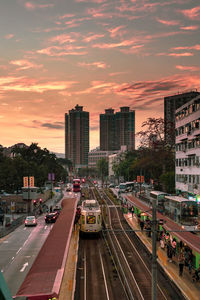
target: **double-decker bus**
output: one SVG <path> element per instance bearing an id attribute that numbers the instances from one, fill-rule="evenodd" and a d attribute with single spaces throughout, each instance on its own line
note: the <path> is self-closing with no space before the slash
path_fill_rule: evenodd
<path id="1" fill-rule="evenodd" d="M 73 179 L 73 192 L 80 192 L 80 179 L 76 178 L 78 179 Z"/>

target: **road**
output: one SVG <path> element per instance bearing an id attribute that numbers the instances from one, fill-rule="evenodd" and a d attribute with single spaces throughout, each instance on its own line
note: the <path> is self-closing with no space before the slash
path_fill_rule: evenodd
<path id="1" fill-rule="evenodd" d="M 0 240 L 0 270 L 1 270 L 8 287 L 13 297 L 15 295 L 27 274 L 31 267 L 35 259 L 46 239 L 53 225 L 54 224 L 46 224 L 44 219 L 45 213 L 37 218 L 39 224 L 35 227 L 25 227 L 24 224 L 21 225 L 11 233 Z M 53 199 L 48 200 L 46 204 L 50 207 L 56 205 L 59 196 L 57 193 Z"/>

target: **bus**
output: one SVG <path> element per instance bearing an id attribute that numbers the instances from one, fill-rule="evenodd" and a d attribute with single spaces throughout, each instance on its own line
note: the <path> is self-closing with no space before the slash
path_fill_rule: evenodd
<path id="1" fill-rule="evenodd" d="M 195 199 L 195 198 L 189 200 L 180 196 L 171 196 L 167 195 L 169 196 L 164 196 L 164 214 L 174 221 L 175 222 L 181 225 L 181 226 L 184 230 L 194 232 L 198 230 L 198 205 Z"/>
<path id="2" fill-rule="evenodd" d="M 158 212 L 163 213 L 165 208 L 164 205 L 164 201 L 165 201 L 164 197 L 168 195 L 167 193 L 161 191 L 157 191 L 153 190 L 152 192 L 151 190 L 149 197 L 150 195 L 150 203 L 152 206 L 153 200 L 156 200 L 156 203 Z"/>
<path id="3" fill-rule="evenodd" d="M 80 179 L 76 178 L 78 179 L 73 179 L 73 192 L 76 192 L 74 193 L 79 192 L 80 192 Z"/>
<path id="4" fill-rule="evenodd" d="M 129 191 L 133 191 L 134 189 L 134 182 L 123 182 L 125 183 L 120 183 L 119 187 L 119 191 L 122 193 L 129 192 Z"/>

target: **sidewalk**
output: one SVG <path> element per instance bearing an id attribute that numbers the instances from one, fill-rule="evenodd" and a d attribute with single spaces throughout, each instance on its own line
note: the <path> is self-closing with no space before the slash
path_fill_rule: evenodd
<path id="1" fill-rule="evenodd" d="M 191 300 L 199 300 L 200 298 L 200 282 L 194 283 L 192 281 L 192 276 L 184 266 L 183 276 L 181 278 L 179 275 L 179 271 L 178 266 L 177 257 L 173 258 L 173 262 L 171 263 L 167 261 L 167 255 L 166 250 L 161 250 L 159 242 L 157 242 L 157 248 L 158 262 L 163 268 L 172 281 L 173 280 L 178 287 L 182 292 L 186 299 Z M 152 239 L 148 237 L 147 236 L 145 232 L 137 231 L 136 233 L 138 236 L 146 246 L 151 253 L 152 251 Z M 140 230 L 140 228 L 138 224 L 137 219 L 135 215 L 134 214 L 133 218 L 131 213 L 127 213 L 129 214 L 124 214 L 124 216 L 126 220 L 131 227 L 136 230 Z"/>

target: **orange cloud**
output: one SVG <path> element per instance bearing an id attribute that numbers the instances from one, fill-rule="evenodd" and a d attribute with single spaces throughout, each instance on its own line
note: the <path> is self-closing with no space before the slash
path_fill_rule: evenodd
<path id="1" fill-rule="evenodd" d="M 190 46 L 185 46 L 170 48 L 173 50 L 200 50 L 200 44 L 196 44 L 198 45 Z"/>
<path id="2" fill-rule="evenodd" d="M 200 70 L 200 68 L 199 68 L 195 66 L 188 66 L 176 65 L 176 69 L 178 69 L 182 71 L 196 71 Z"/>
<path id="3" fill-rule="evenodd" d="M 190 31 L 196 30 L 200 27 L 196 25 L 192 25 L 194 26 L 184 26 L 180 27 L 180 29 L 185 30 L 192 30 Z"/>
<path id="4" fill-rule="evenodd" d="M 77 82 L 71 81 L 49 81 L 42 83 L 38 83 L 36 79 L 34 79 L 23 77 L 0 77 L 0 92 L 12 91 L 23 92 L 33 92 L 42 93 L 46 91 L 60 90 L 64 90 L 70 87 Z"/>
<path id="5" fill-rule="evenodd" d="M 186 52 L 182 53 L 159 53 L 155 55 L 160 56 L 166 56 L 181 57 L 187 57 L 195 55 L 194 54 L 190 52 Z"/>

